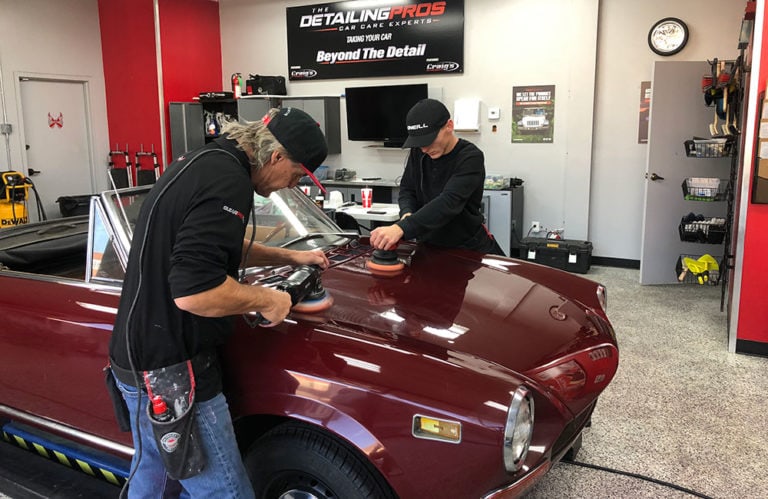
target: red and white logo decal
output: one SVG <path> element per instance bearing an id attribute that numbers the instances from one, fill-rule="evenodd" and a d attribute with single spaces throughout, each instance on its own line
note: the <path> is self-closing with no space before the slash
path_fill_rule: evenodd
<path id="1" fill-rule="evenodd" d="M 58 117 L 53 117 L 50 112 L 49 114 L 48 112 L 48 124 L 49 128 L 53 128 L 55 127 L 62 128 L 63 126 L 63 117 L 62 113 L 59 113 Z"/>
<path id="2" fill-rule="evenodd" d="M 233 214 L 237 216 L 242 220 L 240 221 L 245 221 L 245 218 L 243 214 L 237 210 L 226 205 L 223 205 L 223 210 L 229 213 Z"/>
<path id="3" fill-rule="evenodd" d="M 179 444 L 180 434 L 176 432 L 169 432 L 161 437 L 161 444 L 164 451 L 168 453 L 173 453 L 177 449 Z"/>

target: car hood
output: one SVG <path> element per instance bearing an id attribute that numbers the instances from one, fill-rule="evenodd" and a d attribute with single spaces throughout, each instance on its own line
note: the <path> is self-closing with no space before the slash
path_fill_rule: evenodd
<path id="1" fill-rule="evenodd" d="M 571 353 L 613 340 L 594 324 L 576 291 L 555 290 L 534 281 L 528 263 L 510 259 L 479 255 L 475 253 L 418 246 L 400 246 L 399 256 L 408 263 L 400 272 L 372 272 L 366 265 L 372 248 L 361 245 L 352 256 L 334 256 L 335 263 L 323 275 L 323 284 L 334 300 L 331 308 L 310 319 L 340 326 L 347 330 L 398 336 L 399 341 L 408 340 L 417 348 L 429 351 L 451 352 L 448 358 L 457 354 L 482 359 L 521 373 L 537 368 Z M 526 271 L 518 274 L 519 266 L 527 266 Z M 551 269 L 542 268 L 542 272 L 551 273 Z"/>

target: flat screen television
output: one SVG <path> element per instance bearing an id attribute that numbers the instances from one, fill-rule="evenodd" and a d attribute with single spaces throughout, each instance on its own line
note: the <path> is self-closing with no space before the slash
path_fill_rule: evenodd
<path id="1" fill-rule="evenodd" d="M 370 141 L 383 142 L 385 147 L 401 147 L 407 137 L 406 116 L 411 107 L 420 100 L 428 97 L 428 89 L 427 84 L 404 84 L 398 85 L 359 87 L 346 87 L 345 92 L 348 138 L 351 141 Z"/>

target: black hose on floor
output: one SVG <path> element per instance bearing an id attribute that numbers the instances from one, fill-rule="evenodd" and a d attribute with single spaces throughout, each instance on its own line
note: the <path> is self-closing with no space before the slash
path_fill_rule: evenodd
<path id="1" fill-rule="evenodd" d="M 560 462 L 611 473 L 632 477 L 681 491 L 694 496 L 705 499 L 714 499 L 711 497 L 706 495 L 681 486 L 635 473 L 628 472 L 614 469 L 592 464 L 574 461 L 562 460 Z"/>

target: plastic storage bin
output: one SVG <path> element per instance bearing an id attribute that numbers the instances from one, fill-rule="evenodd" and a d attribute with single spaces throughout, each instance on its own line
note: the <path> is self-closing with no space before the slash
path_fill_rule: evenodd
<path id="1" fill-rule="evenodd" d="M 587 273 L 591 265 L 592 243 L 588 241 L 561 239 L 561 240 L 542 238 L 526 237 L 521 240 L 520 254 L 521 258 L 559 269 L 577 273 Z"/>

